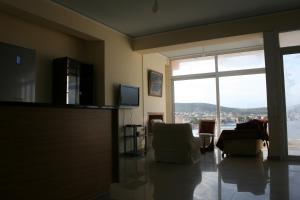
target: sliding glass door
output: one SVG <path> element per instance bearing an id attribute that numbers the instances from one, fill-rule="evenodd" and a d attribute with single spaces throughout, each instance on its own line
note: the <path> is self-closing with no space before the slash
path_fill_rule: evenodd
<path id="1" fill-rule="evenodd" d="M 299 53 L 287 54 L 283 55 L 284 76 L 285 86 L 285 91 L 286 113 L 287 134 L 288 152 L 288 156 L 300 156 L 300 91 L 300 55 L 300 51 Z"/>

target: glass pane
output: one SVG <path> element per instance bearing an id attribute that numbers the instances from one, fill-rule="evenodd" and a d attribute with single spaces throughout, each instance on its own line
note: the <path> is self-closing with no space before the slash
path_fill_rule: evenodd
<path id="1" fill-rule="evenodd" d="M 66 96 L 67 94 L 66 103 L 67 104 L 78 104 L 79 102 L 79 97 L 78 93 L 79 95 L 78 81 L 76 76 L 67 76 L 67 91 Z"/>
<path id="2" fill-rule="evenodd" d="M 207 79 L 199 79 L 178 81 L 174 81 L 174 90 L 175 112 L 175 123 L 192 123 L 195 135 L 198 131 L 199 119 L 216 119 L 216 84 L 214 78 L 209 78 Z"/>
<path id="3" fill-rule="evenodd" d="M 240 70 L 258 68 L 264 68 L 265 66 L 264 56 L 264 52 L 263 50 L 260 50 L 256 51 L 243 52 L 228 54 L 220 55 L 218 58 L 218 65 L 219 71 L 223 71 Z"/>
<path id="4" fill-rule="evenodd" d="M 284 47 L 299 46 L 300 44 L 300 30 L 296 30 L 298 31 L 294 31 L 279 33 L 279 39 L 280 47 Z"/>
<path id="5" fill-rule="evenodd" d="M 238 76 L 224 77 L 220 78 L 219 82 L 220 86 L 220 104 L 221 106 L 220 111 L 221 130 L 228 129 L 234 129 L 236 124 L 248 121 L 250 119 L 258 119 L 267 118 L 267 110 L 266 87 L 265 74 L 257 74 L 255 75 L 248 75 Z"/>
<path id="6" fill-rule="evenodd" d="M 172 61 L 172 74 L 173 76 L 184 75 L 193 74 L 204 73 L 215 72 L 215 61 L 213 56 L 209 56 L 211 57 L 201 57 L 188 59 L 176 60 Z"/>
<path id="7" fill-rule="evenodd" d="M 284 68 L 285 90 L 286 112 L 287 123 L 288 145 L 288 155 L 300 155 L 300 92 L 299 94 L 300 88 L 300 78 L 299 80 L 300 72 L 300 53 L 296 54 L 283 55 L 284 64 Z"/>

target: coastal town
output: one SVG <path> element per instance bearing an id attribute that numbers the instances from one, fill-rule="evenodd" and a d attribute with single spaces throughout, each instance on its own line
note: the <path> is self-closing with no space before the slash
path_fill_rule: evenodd
<path id="1" fill-rule="evenodd" d="M 221 130 L 224 129 L 230 129 L 235 127 L 236 123 L 241 123 L 249 121 L 251 119 L 267 119 L 267 109 L 265 108 L 243 109 L 233 108 L 226 108 L 224 112 L 221 109 L 220 116 Z M 191 123 L 193 127 L 193 129 L 198 129 L 200 119 L 215 119 L 217 118 L 216 109 L 210 109 L 212 108 L 207 109 L 203 108 L 202 111 L 198 109 L 194 109 L 198 111 L 190 112 L 190 110 L 186 109 L 188 111 L 183 111 L 183 109 L 177 109 L 181 111 L 177 111 L 175 106 L 175 123 Z"/>

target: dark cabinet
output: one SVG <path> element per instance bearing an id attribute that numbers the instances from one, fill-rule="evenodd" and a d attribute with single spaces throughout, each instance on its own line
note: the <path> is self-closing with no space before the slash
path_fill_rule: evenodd
<path id="1" fill-rule="evenodd" d="M 94 105 L 94 95 L 93 70 L 93 66 L 88 64 L 82 63 L 76 60 L 66 57 L 62 58 L 58 58 L 53 60 L 52 83 L 52 98 L 54 104 L 71 104 L 90 105 Z"/>

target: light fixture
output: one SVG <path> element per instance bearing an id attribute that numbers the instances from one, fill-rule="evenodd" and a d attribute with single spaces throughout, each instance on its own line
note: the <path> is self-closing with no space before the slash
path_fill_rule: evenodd
<path id="1" fill-rule="evenodd" d="M 152 11 L 153 13 L 157 13 L 159 10 L 158 0 L 154 0 L 153 6 L 152 7 Z"/>

